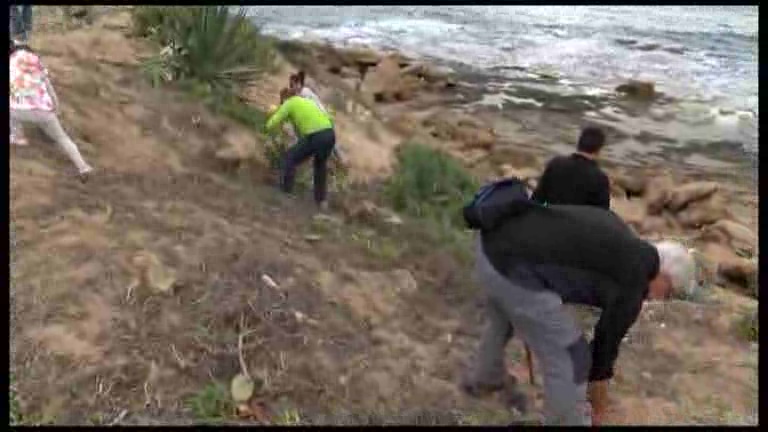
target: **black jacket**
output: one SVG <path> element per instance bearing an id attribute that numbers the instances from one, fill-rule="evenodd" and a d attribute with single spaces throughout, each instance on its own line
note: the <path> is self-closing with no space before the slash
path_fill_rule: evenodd
<path id="1" fill-rule="evenodd" d="M 550 206 L 531 206 L 525 212 L 509 219 L 493 231 L 482 233 L 483 250 L 495 269 L 512 280 L 524 281 L 525 288 L 550 290 L 561 296 L 564 303 L 584 304 L 601 308 L 602 312 L 594 331 L 592 367 L 589 380 L 594 381 L 611 378 L 620 343 L 637 318 L 647 295 L 649 282 L 659 272 L 659 256 L 654 246 L 638 238 L 622 220 L 611 211 L 589 206 L 554 205 Z"/>
<path id="2" fill-rule="evenodd" d="M 548 163 L 532 196 L 533 200 L 540 203 L 579 205 L 588 205 L 600 207 L 606 209 L 610 209 L 610 184 L 608 178 L 595 161 L 577 153 L 569 156 L 559 156 L 554 158 Z"/>

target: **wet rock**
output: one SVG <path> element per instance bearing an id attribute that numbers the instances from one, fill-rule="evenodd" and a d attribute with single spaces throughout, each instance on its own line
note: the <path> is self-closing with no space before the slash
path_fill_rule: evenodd
<path id="1" fill-rule="evenodd" d="M 653 51 L 658 49 L 662 46 L 659 43 L 649 42 L 641 44 L 635 45 L 635 49 L 636 49 L 643 51 Z"/>
<path id="2" fill-rule="evenodd" d="M 664 51 L 675 54 L 684 54 L 686 50 L 685 47 L 677 45 L 672 45 L 674 46 L 667 46 L 662 48 Z"/>
<path id="3" fill-rule="evenodd" d="M 638 41 L 634 39 L 624 38 L 618 38 L 613 40 L 620 45 L 629 46 L 636 45 Z"/>
<path id="4" fill-rule="evenodd" d="M 664 174 L 650 178 L 646 186 L 645 198 L 648 214 L 653 215 L 659 215 L 669 200 L 671 191 L 674 185 L 672 179 Z"/>
<path id="5" fill-rule="evenodd" d="M 705 199 L 709 197 L 719 190 L 719 185 L 714 182 L 694 182 L 676 188 L 671 191 L 667 205 L 668 208 L 673 211 L 679 211 L 686 207 L 689 203 Z"/>
<path id="6" fill-rule="evenodd" d="M 655 96 L 655 87 L 652 82 L 648 82 L 633 80 L 632 80 L 615 88 L 618 93 L 623 93 L 631 97 L 643 100 L 652 100 Z"/>
<path id="7" fill-rule="evenodd" d="M 707 199 L 690 203 L 684 210 L 676 214 L 676 218 L 684 228 L 697 228 L 714 223 L 729 216 L 727 209 L 727 202 L 725 198 L 722 194 L 716 193 L 707 198 Z"/>

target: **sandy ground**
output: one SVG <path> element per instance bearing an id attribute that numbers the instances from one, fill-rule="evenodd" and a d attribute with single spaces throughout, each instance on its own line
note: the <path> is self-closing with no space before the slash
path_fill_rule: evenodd
<path id="1" fill-rule="evenodd" d="M 41 134 L 30 134 L 31 146 L 11 149 L 10 202 L 15 241 L 12 295 L 15 303 L 11 361 L 21 410 L 27 422 L 62 424 L 149 424 L 212 421 L 190 406 L 190 400 L 218 382 L 226 387 L 243 362 L 257 381 L 257 399 L 272 420 L 287 410 L 297 410 L 305 420 L 340 422 L 347 413 L 368 413 L 370 421 L 398 417 L 412 423 L 418 416 L 439 413 L 438 423 L 467 422 L 501 424 L 520 417 L 505 406 L 502 395 L 477 401 L 462 395 L 455 385 L 473 357 L 482 325 L 482 297 L 470 281 L 468 264 L 443 250 L 410 221 L 397 227 L 353 221 L 338 213 L 326 220 L 313 219 L 308 202 L 283 199 L 271 186 L 212 164 L 207 151 L 230 126 L 179 94 L 151 88 L 141 79 L 136 58 L 146 51 L 139 41 L 126 38 L 118 21 L 63 33 L 40 33 L 34 40 L 51 72 L 62 103 L 62 123 L 98 172 L 87 185 L 80 184 L 62 153 Z M 757 350 L 733 335 L 732 321 L 756 302 L 717 288 L 704 304 L 680 303 L 648 305 L 623 349 L 612 393 L 615 409 L 612 424 L 757 424 Z M 379 155 L 355 156 L 353 142 L 373 147 L 368 126 L 342 116 L 340 132 L 355 158 L 384 174 L 388 168 Z M 525 382 L 526 372 L 517 340 L 510 345 L 509 370 Z M 396 134 L 387 131 L 380 147 L 395 148 Z M 540 401 L 541 388 L 523 385 L 532 400 Z M 248 333 L 239 351 L 238 335 Z M 264 274 L 277 284 L 265 283 Z"/>

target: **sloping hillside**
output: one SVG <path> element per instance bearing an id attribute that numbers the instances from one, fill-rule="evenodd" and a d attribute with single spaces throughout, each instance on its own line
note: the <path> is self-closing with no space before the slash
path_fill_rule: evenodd
<path id="1" fill-rule="evenodd" d="M 343 203 L 359 201 L 360 195 L 343 196 L 332 217 L 315 218 L 308 200 L 287 200 L 265 181 L 264 168 L 256 165 L 234 170 L 211 155 L 247 132 L 229 120 L 216 117 L 184 94 L 150 87 L 140 75 L 138 59 L 148 51 L 141 41 L 125 37 L 125 23 L 109 15 L 91 27 L 65 32 L 39 33 L 33 41 L 51 71 L 62 105 L 62 122 L 97 172 L 88 184 L 79 184 L 68 161 L 44 136 L 30 134 L 31 146 L 11 149 L 10 209 L 14 237 L 12 367 L 23 422 L 65 424 L 139 424 L 238 421 L 229 398 L 229 381 L 244 367 L 257 383 L 251 421 L 381 422 L 504 423 L 519 417 L 505 406 L 503 394 L 479 401 L 463 396 L 455 385 L 474 354 L 482 324 L 482 300 L 470 277 L 471 265 L 440 245 L 419 221 L 389 222 Z M 614 423 L 756 423 L 757 383 L 757 350 L 733 336 L 732 321 L 755 301 L 718 289 L 707 304 L 676 303 L 648 306 L 621 354 L 613 396 L 617 406 Z M 510 369 L 524 382 L 527 375 L 517 340 L 510 346 Z M 540 387 L 523 386 L 538 406 Z"/>

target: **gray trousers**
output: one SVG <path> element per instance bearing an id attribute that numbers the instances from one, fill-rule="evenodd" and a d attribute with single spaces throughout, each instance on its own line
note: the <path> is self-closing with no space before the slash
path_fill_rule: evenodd
<path id="1" fill-rule="evenodd" d="M 61 125 L 56 114 L 52 112 L 28 110 L 16 110 L 10 109 L 10 130 L 12 139 L 19 139 L 24 137 L 22 124 L 32 124 L 40 128 L 53 140 L 57 143 L 76 167 L 79 173 L 85 173 L 91 171 L 92 167 L 85 162 L 76 145 L 70 138 Z"/>
<path id="2" fill-rule="evenodd" d="M 573 319 L 563 307 L 561 298 L 555 293 L 536 287 L 523 287 L 498 273 L 484 254 L 478 237 L 476 248 L 476 259 L 475 276 L 486 291 L 488 297 L 487 310 L 488 324 L 481 341 L 475 370 L 472 376 L 476 382 L 490 385 L 500 382 L 505 374 L 504 359 L 505 346 L 516 331 L 529 346 L 543 374 L 545 423 L 556 425 L 591 425 L 591 412 L 587 397 L 587 382 L 591 359 L 589 345 Z"/>

